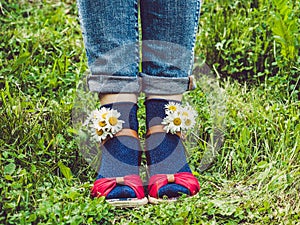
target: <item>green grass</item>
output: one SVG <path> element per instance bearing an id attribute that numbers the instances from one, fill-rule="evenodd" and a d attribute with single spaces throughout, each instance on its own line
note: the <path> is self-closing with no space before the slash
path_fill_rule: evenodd
<path id="1" fill-rule="evenodd" d="M 92 200 L 88 194 L 96 174 L 80 154 L 76 139 L 76 133 L 72 125 L 72 110 L 76 101 L 76 88 L 87 68 L 85 54 L 74 1 L 11 1 L 0 2 L 1 43 L 0 80 L 0 124 L 1 128 L 0 143 L 0 224 L 277 224 L 299 224 L 300 218 L 300 117 L 300 106 L 297 89 L 297 80 L 299 73 L 299 60 L 283 59 L 288 49 L 282 50 L 283 55 L 277 58 L 269 52 L 265 54 L 264 68 L 258 72 L 263 73 L 264 79 L 252 80 L 244 84 L 228 78 L 221 83 L 226 95 L 226 114 L 225 141 L 211 168 L 205 171 L 199 169 L 203 155 L 207 147 L 207 140 L 214 122 L 209 112 L 208 92 L 201 86 L 186 96 L 199 112 L 199 127 L 194 138 L 197 144 L 189 148 L 190 164 L 199 180 L 202 188 L 198 196 L 190 199 L 183 199 L 174 204 L 148 205 L 134 209 L 120 209 L 112 207 L 101 198 Z M 202 41 L 209 30 L 211 37 L 218 37 L 218 30 L 212 30 L 211 23 L 216 23 L 216 27 L 224 26 L 218 1 L 209 1 L 203 6 L 202 27 L 198 39 L 196 56 L 207 53 L 211 54 L 218 40 L 210 37 L 211 42 Z M 243 67 L 237 66 L 237 73 L 231 74 L 235 64 L 233 60 L 227 69 L 230 73 L 224 73 L 224 65 L 214 71 L 220 75 L 234 78 L 242 75 Z M 244 14 L 240 11 L 228 0 L 223 11 L 231 8 L 236 16 L 229 26 L 237 26 Z M 220 52 L 218 54 L 229 59 L 238 52 Z M 277 70 L 272 63 L 272 75 L 267 70 L 272 60 L 281 65 Z M 294 23 L 292 17 L 283 19 L 285 23 Z M 299 6 L 295 5 L 293 14 L 299 15 Z M 293 68 L 282 73 L 284 66 Z M 299 37 L 299 32 L 288 40 Z M 251 21 L 244 21 L 244 24 L 252 25 Z M 141 103 L 140 117 L 144 110 Z M 279 42 L 277 54 L 281 54 Z M 253 72 L 254 67 L 244 73 Z M 213 11 L 214 7 L 218 9 L 218 14 Z M 216 15 L 220 20 L 212 20 Z M 261 43 L 261 47 L 271 43 Z M 265 16 L 256 11 L 256 15 Z M 234 36 L 230 42 L 238 39 Z M 208 63 L 214 58 L 207 58 Z M 259 39 L 265 42 L 270 39 Z M 228 35 L 226 42 L 232 37 Z M 140 124 L 144 124 L 142 116 Z M 255 64 L 256 68 L 262 68 Z"/>

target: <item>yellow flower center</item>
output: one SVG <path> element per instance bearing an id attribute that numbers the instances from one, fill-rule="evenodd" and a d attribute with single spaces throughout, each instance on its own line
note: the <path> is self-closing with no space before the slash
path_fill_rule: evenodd
<path id="1" fill-rule="evenodd" d="M 168 107 L 170 109 L 168 110 L 175 111 L 177 110 L 177 107 L 174 105 L 172 105 Z"/>
<path id="2" fill-rule="evenodd" d="M 104 121 L 99 121 L 99 123 L 98 123 L 100 127 L 105 127 L 106 126 L 106 122 Z"/>
<path id="3" fill-rule="evenodd" d="M 103 130 L 97 130 L 96 128 L 96 132 L 98 136 L 101 136 L 103 134 Z"/>
<path id="4" fill-rule="evenodd" d="M 110 125 L 114 126 L 118 123 L 118 119 L 115 117 L 110 117 L 109 120 Z"/>
<path id="5" fill-rule="evenodd" d="M 182 115 L 187 117 L 189 115 L 188 112 L 186 112 L 186 111 L 182 113 Z"/>
<path id="6" fill-rule="evenodd" d="M 190 121 L 192 120 L 188 119 L 185 121 L 185 125 L 188 126 L 190 126 L 192 122 Z"/>
<path id="7" fill-rule="evenodd" d="M 103 113 L 105 114 L 102 114 L 102 118 L 105 119 L 106 119 L 107 113 Z"/>
<path id="8" fill-rule="evenodd" d="M 181 125 L 181 119 L 179 118 L 175 118 L 173 121 L 174 125 L 178 126 Z"/>

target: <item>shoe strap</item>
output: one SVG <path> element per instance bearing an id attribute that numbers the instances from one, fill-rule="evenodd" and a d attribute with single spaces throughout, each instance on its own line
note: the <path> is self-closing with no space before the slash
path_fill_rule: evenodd
<path id="1" fill-rule="evenodd" d="M 148 128 L 148 132 L 147 130 L 146 137 L 147 137 L 155 133 L 166 133 L 166 131 L 164 129 L 164 125 L 155 125 L 153 126 Z M 176 135 L 180 137 L 180 138 L 182 137 L 181 132 L 176 132 Z"/>
<path id="2" fill-rule="evenodd" d="M 134 138 L 139 139 L 139 137 L 137 131 L 134 130 L 129 128 L 123 128 L 123 129 L 119 131 L 119 132 L 114 135 L 114 137 L 125 136 L 133 137 Z M 103 145 L 106 142 L 110 139 L 112 138 L 109 137 L 107 138 L 104 140 L 103 140 L 101 144 Z"/>
<path id="3" fill-rule="evenodd" d="M 186 188 L 190 191 L 190 195 L 192 196 L 199 192 L 200 188 L 200 186 L 198 180 L 192 173 L 188 172 L 178 172 L 180 173 L 172 174 L 157 174 L 152 176 L 149 180 L 148 191 L 150 196 L 156 198 L 158 198 L 158 192 L 160 188 L 168 184 L 169 183 L 174 183 L 182 186 Z"/>
<path id="4" fill-rule="evenodd" d="M 125 185 L 128 186 L 133 189 L 138 199 L 141 199 L 145 197 L 143 183 L 139 175 L 132 174 L 134 175 L 128 175 L 123 177 L 107 178 L 101 178 L 95 181 L 93 186 L 91 190 L 91 193 L 92 197 L 98 197 L 105 196 L 105 197 L 119 184 Z"/>
<path id="5" fill-rule="evenodd" d="M 123 129 L 119 131 L 119 132 L 114 135 L 115 136 L 129 136 L 133 137 L 137 139 L 139 139 L 139 137 L 137 131 L 136 131 L 132 129 L 127 128 L 123 128 Z"/>

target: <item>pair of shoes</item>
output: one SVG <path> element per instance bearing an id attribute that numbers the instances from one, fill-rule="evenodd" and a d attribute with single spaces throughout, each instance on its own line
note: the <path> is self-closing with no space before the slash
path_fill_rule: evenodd
<path id="1" fill-rule="evenodd" d="M 174 174 L 158 174 L 154 175 L 149 179 L 148 190 L 148 200 L 145 196 L 143 183 L 140 177 L 136 174 L 128 175 L 123 177 L 105 178 L 101 178 L 95 181 L 93 186 L 91 192 L 92 197 L 96 197 L 107 196 L 117 185 L 122 186 L 127 186 L 131 188 L 135 193 L 135 197 L 129 197 L 120 198 L 106 199 L 107 202 L 115 206 L 120 207 L 136 207 L 144 205 L 148 203 L 148 201 L 153 204 L 157 204 L 163 202 L 170 202 L 177 201 L 179 196 L 175 192 L 176 198 L 171 194 L 170 198 L 166 199 L 159 197 L 159 190 L 163 187 L 169 184 L 174 184 L 179 185 L 185 188 L 189 191 L 188 194 L 189 196 L 193 196 L 199 192 L 200 188 L 198 180 L 194 177 L 192 173 L 188 172 L 181 172 Z M 115 135 L 118 137 L 123 135 L 135 137 L 136 138 L 135 132 L 132 130 L 124 129 Z M 148 135 L 156 133 L 165 132 L 157 127 L 154 129 L 149 129 Z M 180 189 L 177 191 L 180 192 Z"/>
<path id="2" fill-rule="evenodd" d="M 179 106 L 179 103 L 171 103 L 163 99 L 150 99 L 145 102 L 146 108 L 146 126 L 148 131 L 146 135 L 146 158 L 149 171 L 148 200 L 145 195 L 143 183 L 139 175 L 139 169 L 141 162 L 141 156 L 142 152 L 137 133 L 138 128 L 137 115 L 137 105 L 129 102 L 121 102 L 103 106 L 102 109 L 104 108 L 117 110 L 121 116 L 111 120 L 108 118 L 111 114 L 105 110 L 97 116 L 103 121 L 97 121 L 98 127 L 96 133 L 101 136 L 100 141 L 104 140 L 101 145 L 102 153 L 102 161 L 98 176 L 91 191 L 92 197 L 98 197 L 105 196 L 106 200 L 114 206 L 129 207 L 137 207 L 148 203 L 146 202 L 157 203 L 162 202 L 166 196 L 170 202 L 176 200 L 183 194 L 190 196 L 194 196 L 200 189 L 198 181 L 193 175 L 186 161 L 185 150 L 181 138 L 181 133 L 178 131 L 171 133 L 164 129 L 165 125 L 162 125 L 167 114 L 166 106 Z M 123 122 L 123 128 L 112 134 L 106 134 L 108 126 L 111 121 L 118 121 L 118 119 Z"/>

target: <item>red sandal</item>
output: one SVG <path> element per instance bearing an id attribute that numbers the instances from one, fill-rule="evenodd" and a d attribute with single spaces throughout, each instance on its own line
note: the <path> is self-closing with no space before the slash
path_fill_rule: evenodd
<path id="1" fill-rule="evenodd" d="M 125 200 L 119 199 L 107 199 L 105 200 L 115 206 L 124 207 L 135 207 L 147 204 L 148 200 L 145 196 L 144 191 L 143 184 L 141 179 L 140 176 L 133 174 L 135 175 L 128 175 L 123 177 L 109 178 L 102 178 L 95 181 L 93 186 L 91 190 L 91 193 L 92 197 L 102 197 L 102 196 L 106 197 L 109 193 L 112 190 L 119 184 L 128 186 L 133 189 L 136 195 L 136 198 L 126 198 Z"/>
<path id="2" fill-rule="evenodd" d="M 151 177 L 149 181 L 148 190 L 149 194 L 148 198 L 150 203 L 152 203 L 156 204 L 161 202 L 170 201 L 175 201 L 179 198 L 174 198 L 166 200 L 162 199 L 161 200 L 158 196 L 158 190 L 162 187 L 169 183 L 174 183 L 182 186 L 186 188 L 190 191 L 190 196 L 194 196 L 195 195 L 199 192 L 200 188 L 200 187 L 199 183 L 197 179 L 192 173 L 186 172 L 179 172 L 181 173 L 171 174 L 158 174 Z"/>

